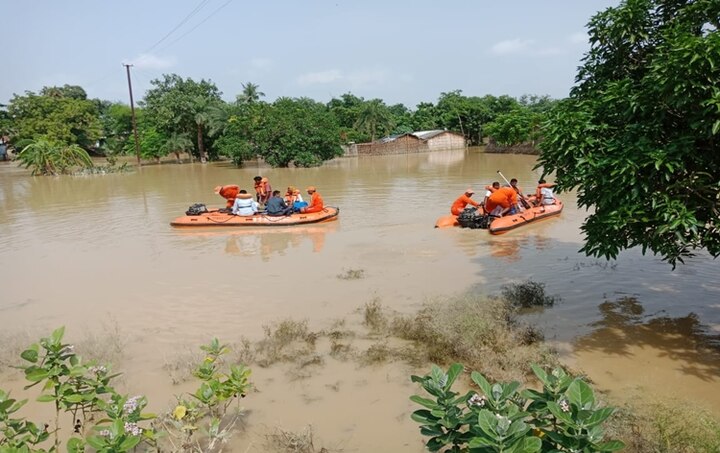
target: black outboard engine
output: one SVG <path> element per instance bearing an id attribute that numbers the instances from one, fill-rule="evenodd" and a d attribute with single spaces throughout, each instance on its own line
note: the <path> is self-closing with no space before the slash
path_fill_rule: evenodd
<path id="1" fill-rule="evenodd" d="M 189 208 L 186 212 L 187 217 L 188 216 L 197 216 L 202 214 L 208 212 L 208 210 L 205 204 L 197 203 L 189 207 Z"/>
<path id="2" fill-rule="evenodd" d="M 459 214 L 457 220 L 460 226 L 464 228 L 479 229 L 488 229 L 493 217 L 488 215 L 479 213 L 478 210 L 472 207 L 467 207 Z"/>

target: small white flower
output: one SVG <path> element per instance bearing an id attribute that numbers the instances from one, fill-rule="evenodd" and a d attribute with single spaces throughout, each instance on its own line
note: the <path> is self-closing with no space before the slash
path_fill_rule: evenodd
<path id="1" fill-rule="evenodd" d="M 559 404 L 560 409 L 564 412 L 570 412 L 570 408 L 568 403 L 567 400 L 561 400 Z"/>
<path id="2" fill-rule="evenodd" d="M 472 406 L 483 407 L 485 406 L 487 402 L 487 398 L 485 396 L 481 396 L 477 394 L 475 394 L 468 400 L 468 404 Z"/>
<path id="3" fill-rule="evenodd" d="M 126 422 L 124 425 L 125 432 L 135 436 L 142 434 L 142 430 L 136 423 L 132 422 Z"/>

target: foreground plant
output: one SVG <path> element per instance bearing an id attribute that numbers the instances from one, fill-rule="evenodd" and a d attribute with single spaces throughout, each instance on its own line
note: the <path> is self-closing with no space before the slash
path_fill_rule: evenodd
<path id="1" fill-rule="evenodd" d="M 36 453 L 60 451 L 60 432 L 65 429 L 67 441 L 66 450 L 71 453 L 90 451 L 109 453 L 123 453 L 142 448 L 146 451 L 169 451 L 157 441 L 162 437 L 168 438 L 174 452 L 199 451 L 205 452 L 218 451 L 231 435 L 231 430 L 239 418 L 239 411 L 227 417 L 228 410 L 232 403 L 245 395 L 250 386 L 248 379 L 251 370 L 241 365 L 231 365 L 227 374 L 221 371 L 221 356 L 229 350 L 216 339 L 201 348 L 207 355 L 193 374 L 202 382 L 196 392 L 178 399 L 178 404 L 174 411 L 158 420 L 154 414 L 143 412 L 148 402 L 143 395 L 131 396 L 118 394 L 111 385 L 111 380 L 120 375 L 110 373 L 108 367 L 90 362 L 86 363 L 75 353 L 72 345 L 63 342 L 64 328 L 58 328 L 49 336 L 31 345 L 20 354 L 29 365 L 21 367 L 29 383 L 25 390 L 40 384 L 43 391 L 36 401 L 51 403 L 55 406 L 55 426 L 41 426 L 17 416 L 17 412 L 27 403 L 27 399 L 18 401 L 0 388 L 0 453 Z M 48 449 L 43 445 L 52 437 L 53 443 Z M 173 443 L 172 436 L 182 439 L 177 443 Z"/>
<path id="2" fill-rule="evenodd" d="M 240 398 L 244 398 L 251 387 L 249 380 L 251 370 L 243 365 L 237 364 L 230 365 L 228 373 L 222 371 L 222 356 L 229 352 L 229 347 L 225 344 L 221 344 L 218 339 L 213 339 L 209 344 L 199 347 L 207 355 L 192 374 L 202 382 L 195 392 L 178 397 L 175 409 L 160 420 L 164 428 L 169 434 L 168 439 L 175 451 L 195 451 L 200 452 L 219 451 L 229 438 L 232 430 L 241 415 L 239 403 Z M 237 403 L 237 410 L 229 414 L 229 410 L 233 402 Z M 198 431 L 202 436 L 197 436 Z"/>
<path id="3" fill-rule="evenodd" d="M 430 451 L 473 452 L 483 453 L 488 452 L 612 452 L 624 448 L 624 444 L 617 440 L 603 442 L 603 424 L 614 412 L 613 408 L 599 406 L 589 385 L 579 378 L 573 378 L 560 369 L 555 369 L 550 375 L 536 365 L 531 367 L 543 386 L 542 391 L 527 389 L 520 391 L 520 382 L 491 384 L 482 374 L 473 371 L 471 378 L 481 392 L 470 391 L 463 395 L 451 390 L 452 385 L 463 370 L 463 365 L 453 364 L 446 373 L 434 365 L 429 376 L 411 376 L 412 381 L 421 384 L 425 391 L 435 398 L 429 399 L 414 394 L 410 399 L 426 408 L 413 412 L 412 419 L 421 424 L 421 434 L 431 437 L 425 444 Z"/>

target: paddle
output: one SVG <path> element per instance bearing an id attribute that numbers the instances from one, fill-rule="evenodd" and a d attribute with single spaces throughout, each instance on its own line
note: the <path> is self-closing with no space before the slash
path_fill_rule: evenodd
<path id="1" fill-rule="evenodd" d="M 516 188 L 515 189 L 518 193 L 520 200 L 522 204 L 525 209 L 530 209 L 531 207 L 530 205 L 519 192 Z M 497 170 L 497 172 L 507 184 L 508 184 L 511 188 L 512 186 L 505 176 L 502 174 L 500 170 Z"/>

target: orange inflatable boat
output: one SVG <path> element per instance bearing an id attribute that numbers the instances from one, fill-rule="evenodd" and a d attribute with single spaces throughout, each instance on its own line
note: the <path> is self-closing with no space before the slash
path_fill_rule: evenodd
<path id="1" fill-rule="evenodd" d="M 520 213 L 512 215 L 507 215 L 493 220 L 487 230 L 492 234 L 500 234 L 535 221 L 558 215 L 562 212 L 564 205 L 559 199 L 554 205 L 548 205 L 534 206 Z M 440 228 L 455 227 L 460 226 L 457 220 L 458 216 L 452 215 L 447 215 L 439 218 L 436 222 L 435 227 Z M 483 213 L 482 208 L 479 208 L 481 214 Z M 535 197 L 530 197 L 531 200 Z"/>
<path id="2" fill-rule="evenodd" d="M 556 200 L 556 204 L 549 205 L 534 206 L 520 213 L 512 215 L 507 215 L 499 218 L 495 218 L 490 224 L 488 229 L 491 234 L 501 234 L 513 229 L 527 224 L 536 221 L 558 215 L 562 212 L 564 205 L 560 200 Z"/>
<path id="3" fill-rule="evenodd" d="M 196 215 L 187 215 L 177 218 L 170 223 L 171 226 L 178 227 L 207 227 L 214 226 L 237 227 L 272 227 L 302 225 L 334 221 L 338 218 L 340 209 L 337 207 L 326 206 L 321 212 L 311 213 L 296 213 L 286 216 L 269 216 L 265 214 L 258 214 L 250 216 L 238 216 L 222 212 L 220 212 L 216 209 Z"/>

